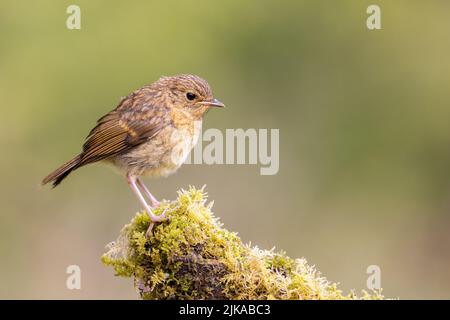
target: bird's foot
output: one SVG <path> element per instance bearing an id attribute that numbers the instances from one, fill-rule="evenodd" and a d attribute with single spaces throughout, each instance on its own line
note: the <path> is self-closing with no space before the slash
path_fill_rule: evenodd
<path id="1" fill-rule="evenodd" d="M 151 212 L 152 211 L 147 210 L 147 212 L 150 218 L 150 224 L 146 232 L 146 236 L 148 240 L 149 236 L 150 238 L 151 232 L 155 223 L 160 223 L 169 219 L 165 216 L 167 215 L 165 214 L 168 208 L 165 208 L 163 212 L 159 215 L 156 215 Z"/>
<path id="2" fill-rule="evenodd" d="M 151 207 L 154 208 L 156 208 L 160 206 L 160 201 L 159 201 L 154 198 L 150 198 L 151 203 Z"/>

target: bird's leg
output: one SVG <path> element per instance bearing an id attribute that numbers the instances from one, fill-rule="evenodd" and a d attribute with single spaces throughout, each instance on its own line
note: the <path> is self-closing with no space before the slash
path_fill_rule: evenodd
<path id="1" fill-rule="evenodd" d="M 129 175 L 127 175 L 127 180 L 129 185 L 140 201 L 150 218 L 151 222 L 148 230 L 147 231 L 147 237 L 152 228 L 154 223 L 161 222 L 165 220 L 166 220 L 165 213 L 164 211 L 161 215 L 157 215 L 153 214 L 152 208 L 149 206 L 141 192 L 138 187 L 136 183 L 136 177 Z"/>
<path id="2" fill-rule="evenodd" d="M 151 203 L 153 208 L 158 207 L 160 203 L 152 194 L 145 185 L 140 178 L 137 178 L 136 181 L 137 183 L 141 188 L 147 196 L 149 199 Z"/>

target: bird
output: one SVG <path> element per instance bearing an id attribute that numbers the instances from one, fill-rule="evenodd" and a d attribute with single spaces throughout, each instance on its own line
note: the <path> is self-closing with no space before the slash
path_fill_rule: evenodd
<path id="1" fill-rule="evenodd" d="M 120 100 L 116 108 L 107 113 L 99 119 L 86 138 L 80 153 L 46 176 L 42 181 L 44 185 L 52 182 L 53 188 L 57 186 L 72 172 L 86 165 L 98 162 L 109 163 L 116 167 L 125 178 L 132 191 L 137 197 L 150 218 L 149 232 L 154 223 L 158 223 L 166 220 L 165 210 L 161 215 L 155 215 L 153 210 L 161 204 L 153 195 L 142 181 L 141 177 L 146 176 L 154 178 L 165 177 L 177 171 L 185 161 L 190 152 L 196 144 L 201 133 L 203 116 L 212 108 L 225 108 L 224 104 L 214 97 L 210 86 L 207 81 L 197 75 L 181 74 L 172 76 L 164 76 L 152 83 L 139 88 Z"/>

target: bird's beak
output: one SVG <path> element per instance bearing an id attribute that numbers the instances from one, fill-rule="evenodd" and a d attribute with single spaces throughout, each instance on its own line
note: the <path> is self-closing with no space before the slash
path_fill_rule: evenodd
<path id="1" fill-rule="evenodd" d="M 226 108 L 225 107 L 225 106 L 222 102 L 217 99 L 213 99 L 212 101 L 207 101 L 201 102 L 198 104 L 206 105 L 210 107 Z"/>

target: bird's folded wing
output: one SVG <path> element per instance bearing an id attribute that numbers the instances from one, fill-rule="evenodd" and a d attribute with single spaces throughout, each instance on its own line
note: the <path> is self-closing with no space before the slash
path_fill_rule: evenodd
<path id="1" fill-rule="evenodd" d="M 147 115 L 143 117 L 136 114 L 126 113 L 114 110 L 98 120 L 97 125 L 89 134 L 83 147 L 83 151 L 81 155 L 81 164 L 83 165 L 102 160 L 129 150 L 154 137 L 167 125 L 165 118 L 159 113 L 155 113 L 153 117 Z"/>

